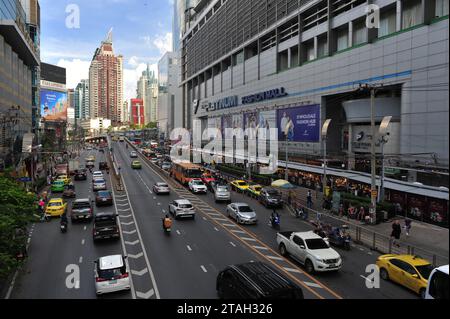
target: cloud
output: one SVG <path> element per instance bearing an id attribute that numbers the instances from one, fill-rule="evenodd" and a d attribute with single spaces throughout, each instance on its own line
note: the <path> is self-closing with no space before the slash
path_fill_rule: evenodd
<path id="1" fill-rule="evenodd" d="M 66 73 L 67 81 L 66 79 L 67 88 L 76 88 L 77 84 L 83 79 L 89 79 L 89 71 L 90 61 L 86 60 L 75 59 L 69 60 L 61 59 L 57 62 L 57 66 L 62 67 L 66 69 Z"/>
<path id="2" fill-rule="evenodd" d="M 164 53 L 172 51 L 172 33 L 170 32 L 165 33 L 167 34 L 161 35 L 157 35 L 155 39 L 153 41 L 153 45 L 160 51 L 161 55 L 166 54 Z"/>

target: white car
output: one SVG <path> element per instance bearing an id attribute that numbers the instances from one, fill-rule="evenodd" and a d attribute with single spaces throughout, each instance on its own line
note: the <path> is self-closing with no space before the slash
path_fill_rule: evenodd
<path id="1" fill-rule="evenodd" d="M 129 275 L 129 269 L 125 259 L 128 258 L 121 255 L 113 255 L 99 258 L 95 263 L 95 267 L 94 271 L 95 275 L 95 284 L 96 294 L 99 295 L 125 290 L 130 290 L 131 288 L 130 280 Z"/>
<path id="2" fill-rule="evenodd" d="M 153 189 L 154 193 L 159 195 L 162 194 L 170 194 L 170 189 L 167 183 L 156 183 L 153 187 Z"/>
<path id="3" fill-rule="evenodd" d="M 138 155 L 136 151 L 131 151 L 130 154 L 130 158 L 138 158 Z"/>
<path id="4" fill-rule="evenodd" d="M 107 190 L 107 186 L 106 181 L 102 178 L 97 178 L 93 180 L 93 191 L 96 191 Z"/>
<path id="5" fill-rule="evenodd" d="M 244 203 L 233 203 L 227 206 L 227 216 L 236 220 L 237 223 L 242 224 L 256 224 L 257 222 L 257 216 L 254 210 L 248 205 Z"/>
<path id="6" fill-rule="evenodd" d="M 277 234 L 277 241 L 281 254 L 285 256 L 289 255 L 305 266 L 307 273 L 337 271 L 342 267 L 342 258 L 334 249 L 330 248 L 323 238 L 311 231 L 309 232 L 281 232 Z"/>
<path id="7" fill-rule="evenodd" d="M 171 214 L 177 219 L 181 217 L 190 217 L 194 219 L 195 219 L 195 215 L 196 213 L 194 208 L 191 202 L 187 200 L 176 200 L 169 204 L 169 213 Z"/>
<path id="8" fill-rule="evenodd" d="M 207 186 L 201 180 L 193 179 L 195 180 L 191 180 L 188 185 L 190 191 L 196 194 L 201 193 L 207 194 Z"/>
<path id="9" fill-rule="evenodd" d="M 101 179 L 99 178 L 103 179 L 104 177 L 102 172 L 100 171 L 96 171 L 94 172 L 93 173 L 93 179 Z"/>

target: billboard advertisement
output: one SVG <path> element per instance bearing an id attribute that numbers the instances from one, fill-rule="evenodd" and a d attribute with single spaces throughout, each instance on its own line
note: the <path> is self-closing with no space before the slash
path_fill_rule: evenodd
<path id="1" fill-rule="evenodd" d="M 60 92 L 49 90 L 42 89 L 40 93 L 41 103 L 41 114 L 42 118 L 46 121 L 67 121 L 67 110 L 68 106 L 67 93 L 65 92 Z"/>
<path id="2" fill-rule="evenodd" d="M 278 110 L 277 115 L 277 120 L 279 136 L 279 141 L 285 141 L 287 139 L 294 142 L 320 142 L 320 127 L 321 123 L 320 118 L 320 105 L 311 105 L 309 106 L 304 106 Z M 287 136 L 285 130 L 289 123 L 290 127 Z"/>

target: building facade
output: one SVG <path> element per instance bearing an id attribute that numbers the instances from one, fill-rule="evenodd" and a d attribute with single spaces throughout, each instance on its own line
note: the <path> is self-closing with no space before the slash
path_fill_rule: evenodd
<path id="1" fill-rule="evenodd" d="M 38 133 L 39 113 L 38 109 L 39 101 L 39 81 L 40 47 L 39 35 L 40 31 L 40 10 L 38 1 L 23 1 L 3 0 L 0 9 L 0 168 L 16 164 L 21 157 L 22 140 L 25 133 Z"/>
<path id="2" fill-rule="evenodd" d="M 85 120 L 90 118 L 90 114 L 89 93 L 89 80 L 87 79 L 82 79 L 79 84 L 78 82 L 76 89 L 75 87 L 75 112 L 76 118 L 81 120 Z"/>
<path id="3" fill-rule="evenodd" d="M 94 119 L 90 119 L 82 120 L 81 123 L 81 127 L 87 132 L 89 136 L 94 137 L 100 136 L 105 134 L 112 125 L 111 120 L 102 118 L 96 118 Z"/>
<path id="4" fill-rule="evenodd" d="M 378 28 L 367 28 L 367 1 L 289 1 L 279 0 L 257 1 L 218 0 L 200 3 L 196 9 L 196 19 L 183 36 L 181 66 L 184 116 L 187 126 L 191 129 L 193 119 L 201 120 L 202 128 L 211 127 L 223 128 L 237 125 L 244 128 L 249 127 L 254 123 L 278 129 L 279 148 L 284 151 L 287 137 L 289 141 L 289 155 L 300 160 L 316 160 L 323 156 L 320 129 L 326 119 L 332 119 L 327 146 L 331 157 L 350 169 L 368 171 L 370 114 L 369 91 L 359 90 L 361 83 L 376 86 L 376 121 L 378 126 L 384 116 L 393 116 L 389 140 L 384 150 L 392 157 L 391 166 L 435 167 L 448 171 L 449 136 L 448 77 L 448 1 L 436 0 L 425 1 L 375 0 L 370 2 L 380 8 L 380 24 Z M 288 137 L 282 127 L 290 119 L 294 120 L 295 130 Z M 413 173 L 408 180 L 417 181 Z"/>
<path id="5" fill-rule="evenodd" d="M 123 57 L 114 55 L 112 33 L 110 32 L 107 37 L 96 51 L 91 63 L 89 73 L 89 82 L 90 94 L 89 98 L 90 108 L 90 116 L 93 118 L 106 118 L 111 120 L 114 127 L 120 125 L 122 116 L 123 96 Z"/>
<path id="6" fill-rule="evenodd" d="M 131 124 L 134 125 L 141 127 L 145 125 L 145 114 L 144 101 L 141 99 L 131 99 Z"/>
<path id="7" fill-rule="evenodd" d="M 167 138 L 172 130 L 177 127 L 182 127 L 182 112 L 180 100 L 181 94 L 181 90 L 179 86 L 178 75 L 179 77 L 179 66 L 177 56 L 177 54 L 172 52 L 167 52 L 160 60 L 158 64 L 158 123 L 160 131 Z"/>
<path id="8" fill-rule="evenodd" d="M 130 119 L 130 110 L 128 101 L 124 101 L 122 109 L 122 121 L 123 125 L 127 125 L 131 122 Z"/>
<path id="9" fill-rule="evenodd" d="M 147 69 L 143 72 L 137 84 L 137 98 L 143 100 L 145 113 L 145 125 L 156 122 L 157 120 L 157 110 L 158 88 L 158 82 L 156 78 L 155 73 L 151 71 L 149 65 L 147 65 Z"/>

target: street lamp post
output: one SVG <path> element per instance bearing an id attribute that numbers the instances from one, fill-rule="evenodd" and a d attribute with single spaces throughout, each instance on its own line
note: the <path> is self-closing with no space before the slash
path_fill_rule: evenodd
<path id="1" fill-rule="evenodd" d="M 288 156 L 289 138 L 289 131 L 293 128 L 293 124 L 292 121 L 288 121 L 288 122 L 285 128 L 284 127 L 284 132 L 286 136 L 286 163 L 285 176 L 285 180 L 288 181 L 289 181 L 289 160 Z"/>
<path id="2" fill-rule="evenodd" d="M 331 119 L 327 119 L 324 124 L 322 128 L 322 138 L 324 150 L 324 154 L 322 155 L 324 156 L 323 163 L 323 192 L 325 198 L 327 183 L 327 174 L 326 170 L 327 166 L 327 158 L 326 154 L 327 148 L 327 138 L 328 130 L 332 120 Z"/>
<path id="3" fill-rule="evenodd" d="M 378 202 L 382 202 L 384 199 L 384 180 L 385 176 L 384 159 L 384 146 L 388 141 L 387 136 L 389 136 L 388 128 L 390 123 L 392 119 L 392 116 L 388 116 L 383 119 L 379 130 L 381 149 L 382 159 L 381 176 L 381 180 L 380 187 L 378 195 Z"/>

